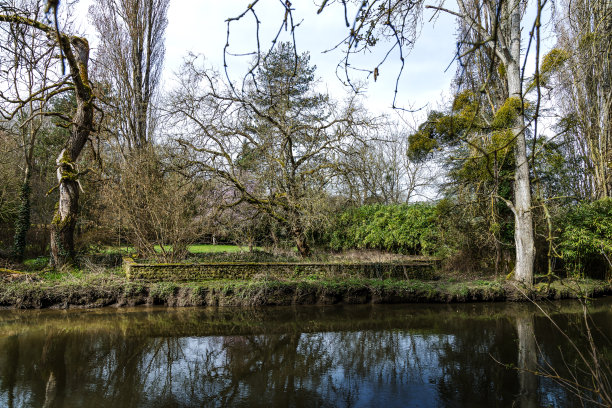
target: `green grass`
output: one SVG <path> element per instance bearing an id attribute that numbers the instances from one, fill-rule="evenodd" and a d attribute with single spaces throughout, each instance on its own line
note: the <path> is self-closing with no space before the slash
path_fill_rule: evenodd
<path id="1" fill-rule="evenodd" d="M 237 252 L 243 252 L 248 251 L 248 247 L 242 246 L 243 247 L 232 245 L 193 245 L 188 248 L 190 253 L 194 254 L 209 253 L 215 253 L 226 252 L 230 253 Z M 262 247 L 253 247 L 253 250 L 262 250 Z"/>
<path id="2" fill-rule="evenodd" d="M 38 271 L 43 269 L 47 266 L 49 262 L 49 258 L 47 257 L 39 257 L 37 258 L 27 259 L 23 261 L 26 271 Z"/>

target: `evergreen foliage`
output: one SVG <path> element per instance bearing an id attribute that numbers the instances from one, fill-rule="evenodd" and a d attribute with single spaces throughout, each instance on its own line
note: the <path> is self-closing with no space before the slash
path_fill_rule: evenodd
<path id="1" fill-rule="evenodd" d="M 560 238 L 559 252 L 565 264 L 566 271 L 572 275 L 584 275 L 593 276 L 597 274 L 608 273 L 612 270 L 612 198 L 606 198 L 593 202 L 588 202 L 580 204 L 568 212 L 562 224 L 564 228 Z"/>
<path id="2" fill-rule="evenodd" d="M 329 246 L 335 250 L 358 249 L 375 249 L 419 255 L 426 255 L 433 254 L 436 250 L 438 234 L 437 230 L 435 206 L 427 204 L 418 203 L 416 204 L 388 205 L 367 205 L 349 209 L 340 214 L 332 230 L 329 234 Z"/>

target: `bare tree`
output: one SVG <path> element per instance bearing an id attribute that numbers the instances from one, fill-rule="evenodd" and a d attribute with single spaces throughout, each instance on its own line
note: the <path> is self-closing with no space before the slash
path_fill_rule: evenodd
<path id="1" fill-rule="evenodd" d="M 77 108 L 71 118 L 59 112 L 39 112 L 38 115 L 55 116 L 65 120 L 70 130 L 70 135 L 57 159 L 57 176 L 59 195 L 58 206 L 51 227 L 51 263 L 57 267 L 74 260 L 74 232 L 78 214 L 79 198 L 79 178 L 81 174 L 77 165 L 77 161 L 91 133 L 94 120 L 94 95 L 88 74 L 89 46 L 85 38 L 60 32 L 55 28 L 40 21 L 40 16 L 27 9 L 21 9 L 13 5 L 1 4 L 0 9 L 0 22 L 3 27 L 12 27 L 16 30 L 30 28 L 48 36 L 49 40 L 46 46 L 52 49 L 60 48 L 69 68 L 69 75 L 57 77 L 55 81 L 21 97 L 10 96 L 6 95 L 5 102 L 13 103 L 15 113 L 19 111 L 31 101 L 44 99 L 67 92 L 73 92 Z M 14 50 L 15 56 L 23 55 L 24 40 L 17 37 Z"/>
<path id="2" fill-rule="evenodd" d="M 202 171 L 222 180 L 238 193 L 236 201 L 226 205 L 236 205 L 244 201 L 255 206 L 285 227 L 293 238 L 301 255 L 306 256 L 310 251 L 306 235 L 326 219 L 326 191 L 337 171 L 339 154 L 355 141 L 355 128 L 366 125 L 357 108 L 355 96 L 342 109 L 326 95 L 314 91 L 314 67 L 310 67 L 308 54 L 297 56 L 290 44 L 284 43 L 270 53 L 243 91 L 221 81 L 212 72 L 198 68 L 193 61 L 186 65 L 181 80 L 181 87 L 174 94 L 169 104 L 171 113 L 178 122 L 176 128 L 184 128 L 183 133 L 178 135 L 179 143 L 186 148 L 200 153 L 198 164 Z"/>
<path id="3" fill-rule="evenodd" d="M 612 196 L 612 172 L 610 165 L 612 158 L 612 6 L 608 0 L 580 0 L 573 2 L 566 2 L 556 16 L 557 48 L 553 49 L 543 60 L 549 79 L 545 85 L 553 89 L 555 101 L 561 108 L 560 128 L 570 146 L 568 153 L 578 158 L 584 167 L 582 176 L 586 179 L 584 184 L 588 190 L 584 192 L 594 199 Z"/>
<path id="4" fill-rule="evenodd" d="M 510 0 L 506 2 L 484 1 L 471 4 L 463 0 L 457 0 L 459 13 L 438 7 L 432 7 L 455 15 L 463 21 L 465 26 L 469 27 L 469 31 L 473 32 L 482 40 L 474 45 L 478 48 L 483 47 L 490 50 L 495 59 L 503 66 L 505 71 L 504 80 L 507 91 L 506 103 L 512 106 L 516 113 L 513 126 L 515 163 L 514 182 L 514 203 L 507 202 L 514 214 L 515 222 L 515 243 L 516 253 L 515 278 L 528 286 L 532 286 L 535 254 L 529 164 L 525 134 L 526 127 L 522 69 L 521 38 L 522 7 L 519 0 Z M 540 7 L 538 13 L 542 12 Z"/>
<path id="5" fill-rule="evenodd" d="M 514 202 L 507 201 L 515 216 L 515 238 L 516 256 L 515 279 L 528 285 L 532 284 L 535 253 L 529 170 L 525 132 L 527 124 L 525 118 L 522 65 L 524 61 L 521 51 L 521 31 L 524 6 L 517 0 L 501 2 L 485 0 L 481 1 L 457 0 L 458 12 L 435 5 L 427 7 L 456 16 L 462 22 L 466 32 L 474 33 L 472 38 L 479 38 L 465 54 L 481 48 L 488 50 L 498 64 L 490 66 L 491 70 L 498 66 L 503 66 L 504 72 L 503 80 L 507 93 L 507 103 L 513 106 L 516 114 L 512 128 L 515 153 Z M 392 38 L 393 47 L 400 49 L 400 58 L 403 65 L 404 59 L 402 50 L 410 46 L 414 40 L 413 29 L 414 25 L 401 26 L 396 23 L 415 21 L 424 3 L 403 1 L 387 2 L 382 0 L 363 2 L 360 6 L 350 34 L 346 41 L 347 56 L 355 52 L 375 46 L 380 37 Z M 536 42 L 539 51 L 539 26 L 531 32 L 537 37 Z M 538 4 L 538 18 L 541 14 L 542 5 L 541 0 Z M 481 85 L 485 87 L 490 84 L 486 81 Z M 323 1 L 322 10 L 328 2 Z"/>
<path id="6" fill-rule="evenodd" d="M 119 160 L 115 163 L 119 168 L 115 170 L 116 180 L 109 180 L 102 192 L 102 201 L 106 210 L 104 214 L 109 226 L 119 226 L 124 232 L 125 238 L 140 256 L 148 258 L 162 258 L 169 261 L 184 258 L 188 253 L 188 247 L 200 236 L 207 217 L 204 211 L 208 209 L 204 204 L 208 192 L 201 181 L 191 177 L 188 170 L 176 165 L 163 146 L 152 145 L 130 153 L 130 160 Z M 178 159 L 183 162 L 184 157 Z"/>
<path id="7" fill-rule="evenodd" d="M 402 128 L 396 123 L 388 123 L 381 125 L 372 124 L 361 137 L 364 142 L 350 147 L 341 160 L 342 175 L 339 179 L 338 189 L 353 203 L 358 204 L 376 203 L 393 204 L 408 202 L 427 196 L 428 190 L 436 183 L 431 170 L 431 163 L 424 161 L 415 161 L 408 157 L 407 153 L 408 147 L 407 130 Z"/>
<path id="8" fill-rule="evenodd" d="M 153 111 L 165 55 L 164 35 L 167 24 L 167 13 L 169 0 L 100 0 L 90 7 L 91 21 L 100 36 L 100 44 L 95 67 L 100 81 L 108 87 L 108 108 L 112 111 L 110 128 L 121 144 L 129 150 L 142 148 L 150 142 L 155 129 L 156 117 Z"/>

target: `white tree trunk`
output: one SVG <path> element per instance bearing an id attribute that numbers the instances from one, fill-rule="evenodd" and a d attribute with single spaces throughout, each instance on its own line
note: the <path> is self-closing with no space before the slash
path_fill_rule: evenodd
<path id="1" fill-rule="evenodd" d="M 537 347 L 535 338 L 533 316 L 522 316 L 517 317 L 516 324 L 518 340 L 518 357 L 517 366 L 519 370 L 519 380 L 520 392 L 518 401 L 520 406 L 525 408 L 538 407 L 538 402 L 537 397 L 538 379 L 534 373 L 537 368 Z"/>
<path id="2" fill-rule="evenodd" d="M 533 226 L 533 220 L 531 208 L 531 197 L 529 169 L 524 128 L 525 122 L 524 112 L 522 108 L 517 117 L 513 130 L 516 136 L 515 153 L 514 211 L 515 215 L 515 240 L 516 252 L 515 279 L 528 286 L 532 286 L 535 252 Z M 511 57 L 508 62 L 507 78 L 509 97 L 522 100 L 520 67 L 521 55 L 520 51 L 521 43 L 521 13 L 519 0 L 511 0 L 508 4 L 508 10 L 510 18 L 510 53 Z"/>

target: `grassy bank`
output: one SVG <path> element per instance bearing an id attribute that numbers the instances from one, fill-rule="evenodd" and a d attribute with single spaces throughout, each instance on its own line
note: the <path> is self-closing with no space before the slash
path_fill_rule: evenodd
<path id="1" fill-rule="evenodd" d="M 443 279 L 435 281 L 401 280 L 305 278 L 299 279 L 282 279 L 222 280 L 192 283 L 176 283 L 170 282 L 146 283 L 127 281 L 120 268 L 94 272 L 75 271 L 67 273 L 48 272 L 36 275 L 24 275 L 0 279 L 0 308 L 91 308 L 109 306 L 161 305 L 172 306 L 239 306 L 337 304 L 396 303 L 428 302 L 437 303 L 485 301 L 526 301 L 525 291 L 509 281 L 478 279 L 473 280 Z M 551 284 L 539 283 L 528 295 L 535 299 L 563 299 L 581 296 L 602 296 L 612 293 L 612 286 L 607 282 L 592 280 L 560 280 Z"/>

